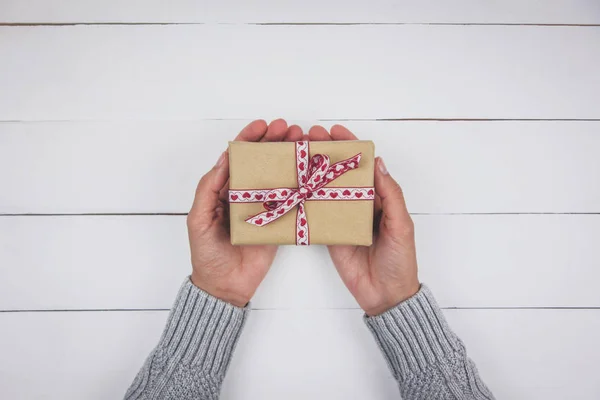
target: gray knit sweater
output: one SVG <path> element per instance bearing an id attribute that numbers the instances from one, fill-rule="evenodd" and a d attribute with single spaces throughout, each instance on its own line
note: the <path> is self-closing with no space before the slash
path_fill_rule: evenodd
<path id="1" fill-rule="evenodd" d="M 125 399 L 218 399 L 221 386 L 236 344 L 249 313 L 248 307 L 241 309 L 215 298 L 196 287 L 187 278 L 180 290 L 158 345 L 149 356 L 125 395 Z M 423 285 L 417 294 L 394 308 L 376 317 L 364 317 L 365 322 L 375 338 L 399 386 L 402 399 L 493 399 L 492 395 L 480 378 L 472 361 L 467 357 L 464 345 L 449 327 L 429 289 Z"/>

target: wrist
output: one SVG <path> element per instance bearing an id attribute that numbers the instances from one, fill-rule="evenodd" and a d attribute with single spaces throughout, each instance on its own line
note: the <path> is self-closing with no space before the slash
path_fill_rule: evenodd
<path id="1" fill-rule="evenodd" d="M 418 293 L 421 287 L 421 286 L 418 280 L 414 282 L 396 289 L 393 292 L 381 299 L 375 304 L 366 307 L 362 307 L 366 315 L 370 317 L 380 315 L 404 302 Z"/>
<path id="2" fill-rule="evenodd" d="M 224 288 L 219 288 L 214 285 L 207 284 L 200 279 L 196 274 L 192 273 L 190 279 L 193 285 L 197 287 L 207 293 L 216 298 L 239 308 L 243 308 L 249 303 L 250 299 L 248 296 L 244 296 Z"/>

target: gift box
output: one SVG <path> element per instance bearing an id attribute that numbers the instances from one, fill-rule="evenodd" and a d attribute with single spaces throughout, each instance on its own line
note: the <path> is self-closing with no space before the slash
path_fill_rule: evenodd
<path id="1" fill-rule="evenodd" d="M 267 142 L 263 143 L 229 142 L 230 184 L 229 192 L 231 241 L 233 245 L 260 244 L 294 244 L 298 245 L 319 244 L 335 245 L 339 244 L 368 245 L 372 243 L 373 222 L 374 178 L 374 144 L 370 141 L 322 141 L 316 142 L 301 141 L 297 142 Z"/>

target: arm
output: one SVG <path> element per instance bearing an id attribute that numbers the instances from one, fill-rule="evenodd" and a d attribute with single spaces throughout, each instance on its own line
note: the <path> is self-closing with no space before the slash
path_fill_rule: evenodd
<path id="1" fill-rule="evenodd" d="M 492 400 L 494 397 L 481 379 L 473 362 L 467 357 L 466 350 L 462 342 L 449 327 L 430 290 L 424 284 L 417 294 L 380 315 L 372 317 L 365 316 L 365 321 L 376 340 L 400 388 L 402 399 L 406 400 L 426 398 L 447 399 L 479 399 Z"/>
<path id="2" fill-rule="evenodd" d="M 221 386 L 235 346 L 249 312 L 247 305 L 272 263 L 277 250 L 277 246 L 231 246 L 229 234 L 227 193 L 229 176 L 228 155 L 225 151 L 215 165 L 200 181 L 187 221 L 193 271 L 191 277 L 184 282 L 168 318 L 166 327 L 157 346 L 152 352 L 125 395 L 126 399 L 155 399 L 206 400 L 218 398 Z M 263 120 L 253 122 L 241 131 L 236 140 L 249 141 L 262 141 L 301 140 L 303 133 L 298 126 L 288 127 L 284 120 L 274 120 L 268 127 Z"/>
<path id="3" fill-rule="evenodd" d="M 234 349 L 249 311 L 247 308 L 239 308 L 212 296 L 193 285 L 187 278 L 181 288 L 168 318 L 167 323 L 159 342 L 148 358 L 125 395 L 125 399 L 171 398 L 185 400 L 190 399 L 217 399 Z"/>
<path id="4" fill-rule="evenodd" d="M 413 222 L 407 210 L 402 190 L 386 169 L 382 159 L 378 158 L 375 163 L 374 181 L 376 189 L 374 239 L 371 247 L 349 246 L 329 246 L 329 252 L 340 277 L 366 314 L 365 321 L 377 341 L 400 388 L 403 400 L 424 399 L 493 399 L 492 395 L 480 379 L 473 363 L 467 358 L 464 346 L 458 337 L 452 332 L 428 288 L 419 284 Z M 318 125 L 309 131 L 309 140 L 357 140 L 356 136 L 343 126 L 337 125 L 332 127 L 330 133 Z"/>

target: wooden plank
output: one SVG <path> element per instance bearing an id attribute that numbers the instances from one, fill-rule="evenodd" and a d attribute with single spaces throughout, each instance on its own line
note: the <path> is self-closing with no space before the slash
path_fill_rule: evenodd
<path id="1" fill-rule="evenodd" d="M 342 399 L 354 398 L 387 399 L 398 397 L 397 389 L 373 340 L 361 321 L 361 313 L 356 310 L 330 310 L 298 311 L 255 311 L 246 326 L 224 384 L 222 398 L 300 399 L 313 398 Z M 121 397 L 157 340 L 166 317 L 166 312 L 114 312 L 110 313 L 24 313 L 0 314 L 0 351 L 4 358 L 0 366 L 0 393 L 3 398 L 18 399 L 52 397 L 64 399 L 104 399 Z M 450 323 L 466 344 L 484 379 L 498 398 L 538 400 L 599 398 L 600 393 L 595 362 L 600 356 L 597 340 L 600 330 L 599 310 L 448 310 L 446 314 Z"/>
<path id="2" fill-rule="evenodd" d="M 83 217 L 2 217 L 0 222 L 0 310 L 55 309 L 168 309 L 183 278 L 191 272 L 185 223 L 185 217 L 153 216 Z M 481 215 L 423 216 L 415 216 L 421 280 L 431 286 L 443 307 L 571 307 L 600 306 L 600 296 L 595 286 L 600 276 L 596 260 L 600 259 L 600 249 L 597 245 L 600 234 L 600 215 Z M 260 309 L 339 308 L 357 308 L 357 304 L 340 281 L 324 247 L 316 246 L 309 249 L 282 246 L 272 269 L 253 300 L 253 307 Z"/>
<path id="3" fill-rule="evenodd" d="M 600 154 L 600 122 L 388 122 L 351 121 L 343 122 L 363 138 L 375 141 L 377 154 L 383 156 L 389 169 L 404 187 L 410 211 L 414 213 L 455 213 L 600 212 Z M 147 122 L 0 123 L 0 213 L 156 213 L 165 212 L 186 213 L 189 209 L 197 183 L 202 174 L 210 169 L 229 140 L 245 125 L 247 121 L 210 121 L 178 122 Z M 306 131 L 312 123 L 300 122 Z"/>
<path id="4" fill-rule="evenodd" d="M 288 0 L 282 1 L 260 0 L 249 3 L 237 0 L 216 1 L 212 0 L 181 0 L 166 2 L 158 0 L 130 0 L 126 2 L 115 0 L 55 0 L 51 1 L 37 0 L 22 1 L 14 0 L 4 0 L 0 5 L 0 22 L 15 23 L 116 23 L 122 22 L 151 23 L 342 23 L 497 23 L 580 24 L 600 23 L 598 4 L 592 0 L 579 0 L 573 1 L 561 0 L 529 1 L 507 0 L 500 2 L 483 2 L 475 0 L 456 0 L 451 3 L 439 0 L 413 1 L 374 0 L 367 2 L 350 2 L 339 0 L 318 1 L 310 0 L 299 2 Z"/>
<path id="5" fill-rule="evenodd" d="M 329 26 L 167 25 L 163 26 L 120 26 L 0 27 L 0 120 L 135 120 L 223 118 L 252 118 L 266 115 L 310 119 L 466 118 L 503 119 L 600 119 L 600 81 L 597 71 L 600 60 L 600 27 L 454 26 L 407 25 Z"/>

